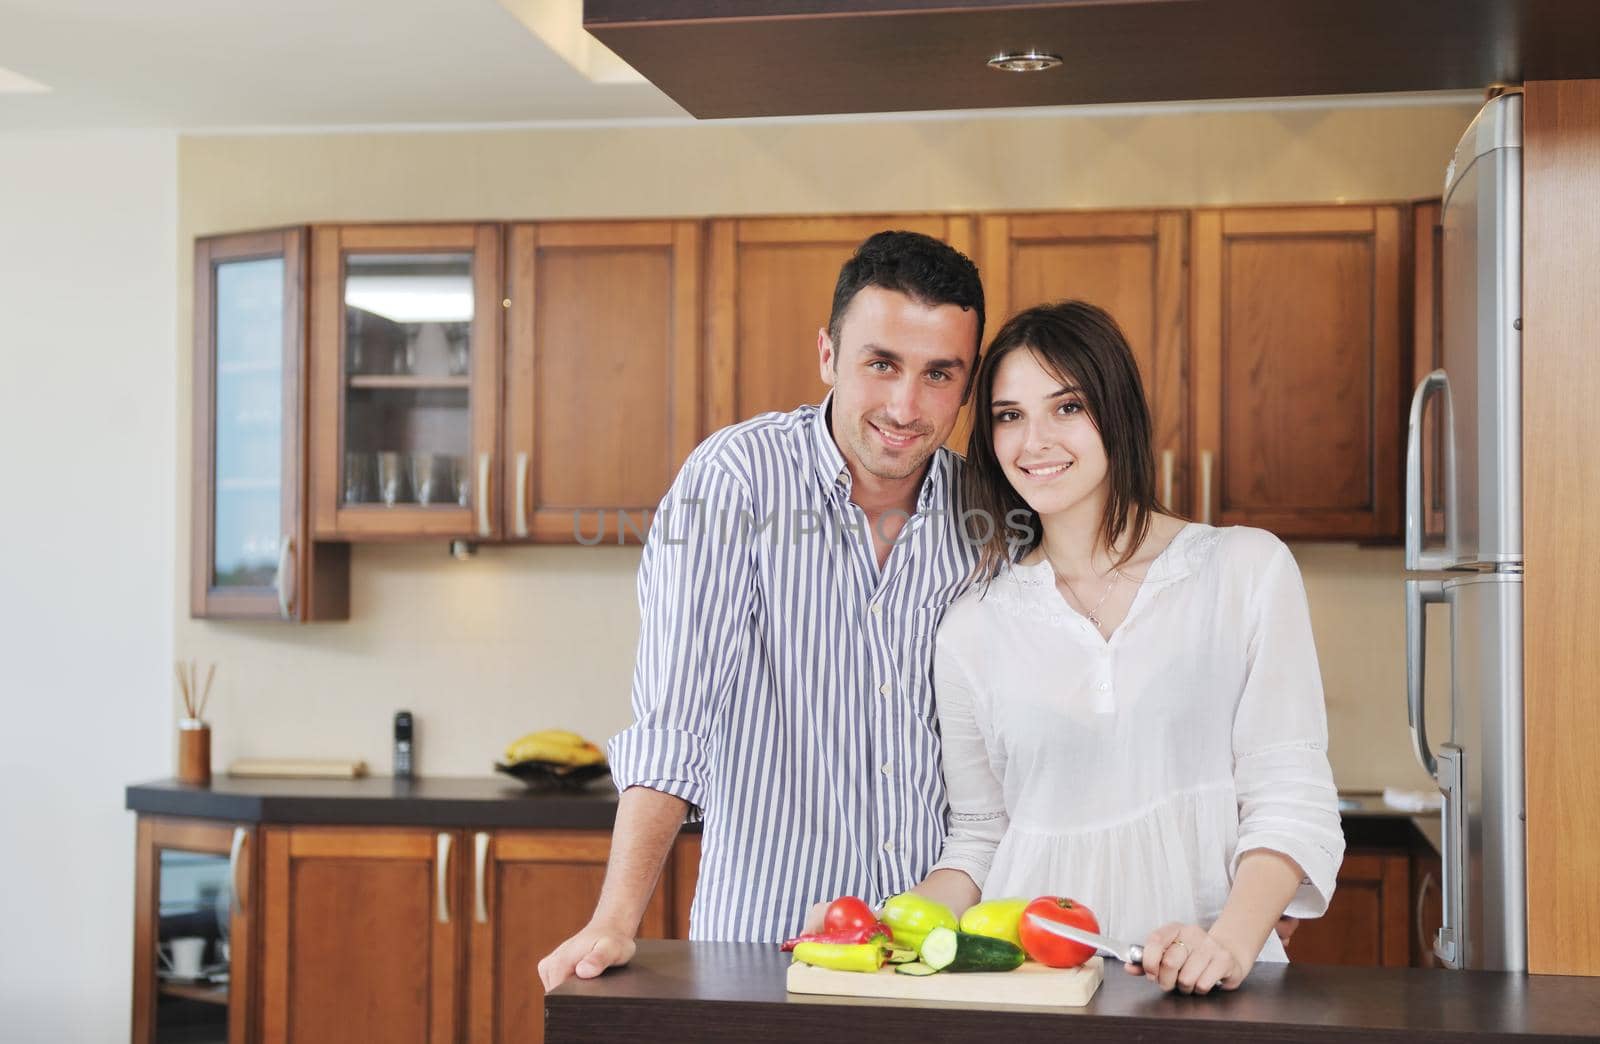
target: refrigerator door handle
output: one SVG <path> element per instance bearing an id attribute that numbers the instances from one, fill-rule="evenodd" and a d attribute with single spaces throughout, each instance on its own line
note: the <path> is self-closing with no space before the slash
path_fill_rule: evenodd
<path id="1" fill-rule="evenodd" d="M 1441 814 L 1441 924 L 1434 943 L 1434 954 L 1446 968 L 1459 969 L 1466 965 L 1467 938 L 1465 932 L 1466 894 L 1468 873 L 1466 788 L 1462 749 L 1454 744 L 1443 744 L 1438 755 L 1439 785 L 1444 798 Z"/>
<path id="2" fill-rule="evenodd" d="M 1443 369 L 1431 371 L 1417 386 L 1411 402 L 1407 433 L 1405 485 L 1405 569 L 1409 571 L 1441 570 L 1447 567 L 1448 552 L 1426 551 L 1424 547 L 1427 514 L 1422 471 L 1423 444 L 1424 440 L 1423 419 L 1428 399 L 1448 392 L 1448 377 Z M 1439 463 L 1445 468 L 1446 483 L 1453 482 L 1453 447 L 1450 430 L 1448 394 L 1441 402 L 1444 412 L 1446 460 Z M 1451 502 L 1447 492 L 1446 505 Z"/>
<path id="3" fill-rule="evenodd" d="M 1405 583 L 1405 610 L 1407 711 L 1413 750 L 1421 766 L 1436 780 L 1440 780 L 1439 767 L 1427 738 L 1425 700 L 1426 604 L 1445 602 L 1444 583 L 1440 580 L 1407 579 Z"/>

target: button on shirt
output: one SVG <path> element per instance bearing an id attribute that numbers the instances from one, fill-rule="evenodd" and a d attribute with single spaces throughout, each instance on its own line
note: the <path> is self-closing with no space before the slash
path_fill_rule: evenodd
<path id="1" fill-rule="evenodd" d="M 798 932 L 811 903 L 850 894 L 875 904 L 917 883 L 940 852 L 946 813 L 931 676 L 934 637 L 944 610 L 966 582 L 976 551 L 959 537 L 958 457 L 941 447 L 931 460 L 915 507 L 880 570 L 865 515 L 850 499 L 850 474 L 827 426 L 831 397 L 821 405 L 756 418 L 718 432 L 692 453 L 661 506 L 646 542 L 639 577 L 641 633 L 632 695 L 635 723 L 611 740 L 608 754 L 618 790 L 639 785 L 685 799 L 703 819 L 701 866 L 690 918 L 691 939 L 775 942 Z"/>

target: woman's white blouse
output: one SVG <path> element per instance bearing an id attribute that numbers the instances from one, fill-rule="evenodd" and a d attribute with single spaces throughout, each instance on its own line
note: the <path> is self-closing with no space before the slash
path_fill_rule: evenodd
<path id="1" fill-rule="evenodd" d="M 1210 925 L 1222 911 L 1240 855 L 1253 849 L 1271 849 L 1294 859 L 1306 876 L 1286 913 L 1313 918 L 1326 910 L 1345 847 L 1327 753 L 1325 707 L 1303 583 L 1287 546 L 1266 531 L 1188 524 L 1153 562 L 1122 624 L 1107 641 L 1059 594 L 1049 562 L 1008 567 L 986 587 L 979 583 L 951 605 L 938 632 L 934 675 L 950 811 L 950 829 L 937 867 L 967 871 L 986 898 L 1064 895 L 1090 906 L 1106 935 L 1134 943 L 1167 921 Z M 1274 933 L 1260 959 L 1287 960 Z"/>

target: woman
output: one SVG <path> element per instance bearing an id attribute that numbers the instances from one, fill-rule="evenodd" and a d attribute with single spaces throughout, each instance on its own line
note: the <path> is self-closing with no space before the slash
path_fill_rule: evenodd
<path id="1" fill-rule="evenodd" d="M 1144 941 L 1144 964 L 1126 969 L 1187 993 L 1237 988 L 1257 960 L 1288 960 L 1273 928 L 1281 916 L 1314 917 L 1325 911 L 1344 849 L 1336 796 L 1326 755 L 1325 712 L 1306 599 L 1296 564 L 1283 543 L 1262 530 L 1184 523 L 1156 502 L 1149 413 L 1132 353 L 1112 318 L 1091 304 L 1068 302 L 1024 311 L 998 333 L 976 377 L 974 425 L 966 477 L 967 509 L 1010 524 L 983 526 L 978 582 L 949 608 L 937 638 L 934 674 L 951 816 L 944 853 L 919 890 L 960 911 L 982 897 L 1062 895 L 1084 902 L 1110 937 Z"/>

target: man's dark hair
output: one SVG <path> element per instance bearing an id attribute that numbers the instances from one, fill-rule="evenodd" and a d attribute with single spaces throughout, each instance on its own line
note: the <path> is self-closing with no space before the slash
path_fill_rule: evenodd
<path id="1" fill-rule="evenodd" d="M 976 312 L 977 326 L 975 349 L 981 344 L 985 317 L 983 290 L 976 265 L 966 256 L 947 244 L 924 234 L 907 231 L 882 231 L 865 240 L 840 270 L 827 327 L 828 336 L 838 349 L 840 324 L 852 300 L 863 287 L 873 286 L 902 293 L 927 306 L 953 304 Z"/>

